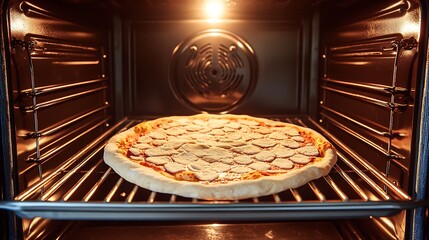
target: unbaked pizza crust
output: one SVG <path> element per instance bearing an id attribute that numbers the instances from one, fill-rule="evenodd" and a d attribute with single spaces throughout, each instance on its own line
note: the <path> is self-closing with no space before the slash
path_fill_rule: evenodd
<path id="1" fill-rule="evenodd" d="M 104 161 L 118 174 L 126 180 L 139 186 L 153 191 L 178 195 L 191 198 L 221 200 L 225 200 L 242 199 L 267 195 L 277 193 L 288 189 L 300 187 L 310 181 L 321 177 L 327 175 L 336 162 L 337 159 L 335 149 L 331 146 L 325 149 L 324 156 L 318 160 L 299 168 L 290 170 L 285 173 L 271 176 L 262 176 L 256 179 L 231 181 L 224 183 L 213 183 L 209 184 L 201 182 L 184 181 L 177 180 L 161 173 L 151 168 L 142 166 L 137 162 L 131 160 L 122 153 L 118 151 L 118 144 L 124 139 L 131 135 L 135 135 L 134 127 L 129 129 L 116 135 L 109 140 L 105 148 L 104 155 Z M 242 115 L 209 115 L 212 118 L 231 118 L 242 119 L 241 123 L 252 127 L 252 122 L 247 119 L 270 123 L 270 120 Z M 326 139 L 314 130 L 285 123 L 272 123 L 272 125 L 278 124 L 282 127 L 296 129 L 296 128 L 309 134 L 314 138 L 321 139 L 327 143 Z M 208 115 L 203 114 L 188 117 L 194 120 L 194 124 L 198 123 L 198 118 L 207 118 Z M 215 172 L 211 172 L 207 175 L 209 179 Z M 175 119 L 178 117 L 168 117 L 163 119 Z M 161 135 L 153 134 L 153 136 L 162 137 Z M 177 151 L 173 148 L 167 151 Z M 248 168 L 248 166 L 242 166 Z"/>

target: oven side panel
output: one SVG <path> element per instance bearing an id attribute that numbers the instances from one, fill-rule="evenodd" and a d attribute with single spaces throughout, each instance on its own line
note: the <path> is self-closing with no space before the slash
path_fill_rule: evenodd
<path id="1" fill-rule="evenodd" d="M 9 51 L 5 50 L 9 48 L 8 14 L 6 10 L 8 6 L 8 1 L 0 1 L 0 10 L 1 14 L 0 27 L 0 55 L 1 53 L 0 60 L 0 110 L 0 134 L 0 174 L 1 178 L 0 191 L 0 201 L 11 201 L 18 190 L 18 178 L 15 170 L 16 162 L 16 143 L 14 139 L 14 119 L 11 113 L 13 108 L 11 98 L 10 100 L 11 88 L 12 90 L 10 79 L 8 78 L 10 73 L 8 60 L 10 57 Z M 21 235 L 21 225 L 16 216 L 13 212 L 0 211 L 0 225 L 1 239 L 19 239 Z"/>
<path id="2" fill-rule="evenodd" d="M 425 13 L 419 1 L 383 1 L 369 5 L 355 4 L 352 15 L 345 17 L 341 12 L 345 14 L 351 10 L 338 7 L 339 16 L 322 14 L 321 34 L 322 38 L 321 49 L 319 104 L 319 122 L 337 137 L 351 148 L 359 162 L 365 162 L 375 167 L 397 185 L 408 192 L 413 191 L 411 187 L 417 176 L 413 168 L 426 162 L 413 154 L 422 150 L 413 138 L 420 134 L 422 124 L 414 122 L 420 117 L 416 115 L 420 108 L 422 86 L 420 81 L 427 81 L 422 77 L 424 71 L 421 62 L 424 57 L 420 51 L 427 40 L 422 35 L 421 29 L 425 29 Z M 373 219 L 357 223 L 365 229 L 375 231 L 374 226 L 384 226 L 389 235 L 401 238 L 408 237 L 418 239 L 423 236 L 420 230 L 424 224 L 420 219 L 424 214 L 409 211 L 390 218 Z M 407 214 L 414 215 L 406 222 Z"/>
<path id="3" fill-rule="evenodd" d="M 2 54 L 7 54 L 6 58 L 1 58 L 4 71 L 1 76 L 1 112 L 2 160 L 6 163 L 14 161 L 3 169 L 2 183 L 6 183 L 14 188 L 14 192 L 2 187 L 2 193 L 10 193 L 1 197 L 10 201 L 23 190 L 49 175 L 55 169 L 61 167 L 66 160 L 72 158 L 83 158 L 89 153 L 84 151 L 87 145 L 107 130 L 115 122 L 112 103 L 112 81 L 109 61 L 111 60 L 109 34 L 111 27 L 110 15 L 105 14 L 102 10 L 90 5 L 79 6 L 68 3 L 49 2 L 37 1 L 8 1 L 2 13 L 2 34 L 8 34 L 6 41 L 2 41 Z M 35 234 L 40 236 L 58 235 L 66 230 L 67 223 L 57 223 L 45 220 L 37 220 L 25 219 L 16 221 L 19 226 L 12 226 L 15 216 L 8 211 L 7 227 L 10 234 L 18 234 L 22 231 L 26 238 L 39 238 Z M 8 237 L 12 239 L 20 239 L 19 236 Z M 9 177 L 13 174 L 19 179 Z M 51 179 L 54 184 L 57 179 Z M 55 195 L 49 199 L 55 200 Z M 97 12 L 97 17 L 92 13 Z M 7 109 L 4 104 L 9 104 Z"/>
<path id="4" fill-rule="evenodd" d="M 418 102 L 416 102 L 415 123 L 415 130 L 416 134 L 413 135 L 414 145 L 414 154 L 416 161 L 412 170 L 415 176 L 410 184 L 413 197 L 418 200 L 422 200 L 429 201 L 428 185 L 429 153 L 429 88 L 428 84 L 429 74 L 429 27 L 429 17 L 428 19 L 429 7 L 428 2 L 424 1 L 422 4 L 422 18 L 421 37 L 422 41 L 419 46 L 419 50 L 421 54 L 420 65 L 421 69 L 421 73 L 419 76 L 420 81 L 417 86 L 421 90 L 416 93 Z M 413 209 L 408 216 L 409 232 L 410 239 L 421 239 L 429 237 L 428 228 L 429 224 L 428 217 L 428 206 Z"/>
<path id="5" fill-rule="evenodd" d="M 356 6 L 354 14 L 347 18 L 340 26 L 334 27 L 335 17 L 329 16 L 324 16 L 325 26 L 322 30 L 325 34 L 323 40 L 320 89 L 320 120 L 327 129 L 358 152 L 360 157 L 375 167 L 397 185 L 404 189 L 408 188 L 410 175 L 409 170 L 412 162 L 411 155 L 413 130 L 414 104 L 416 100 L 416 89 L 418 58 L 418 45 L 421 22 L 420 4 L 416 1 L 401 2 L 396 0 L 375 4 L 366 8 L 362 6 Z M 400 45 L 406 43 L 410 45 Z"/>
<path id="6" fill-rule="evenodd" d="M 10 1 L 9 8 L 11 61 L 10 66 L 12 88 L 13 114 L 15 122 L 17 154 L 17 170 L 19 174 L 19 189 L 23 190 L 48 174 L 65 160 L 79 152 L 98 135 L 104 132 L 113 122 L 112 116 L 111 81 L 108 62 L 110 57 L 109 53 L 108 30 L 110 22 L 106 22 L 106 27 L 96 27 L 99 22 L 87 13 L 95 10 L 85 6 L 80 9 L 75 6 L 66 4 L 52 4 L 41 1 Z M 74 15 L 79 11 L 80 18 L 76 19 Z"/>

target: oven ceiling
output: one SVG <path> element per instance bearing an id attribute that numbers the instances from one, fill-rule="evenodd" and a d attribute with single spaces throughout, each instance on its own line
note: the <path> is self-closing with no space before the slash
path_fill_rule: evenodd
<path id="1" fill-rule="evenodd" d="M 250 17 L 253 17 L 270 13 L 271 16 L 278 14 L 285 17 L 285 14 L 292 15 L 301 15 L 306 13 L 310 13 L 316 8 L 335 8 L 342 9 L 365 4 L 369 0 L 346 0 L 342 1 L 332 0 L 226 0 L 228 11 L 232 12 L 239 15 L 244 14 Z M 168 13 L 170 17 L 199 11 L 205 0 L 116 0 L 62 0 L 63 3 L 92 7 L 99 9 L 101 8 L 110 11 L 114 11 L 120 14 L 126 14 L 133 17 L 144 17 L 141 15 L 156 15 L 161 13 L 165 14 Z"/>

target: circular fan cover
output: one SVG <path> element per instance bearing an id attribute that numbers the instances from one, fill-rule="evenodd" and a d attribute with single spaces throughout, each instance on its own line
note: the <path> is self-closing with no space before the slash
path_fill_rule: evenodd
<path id="1" fill-rule="evenodd" d="M 198 111 L 215 112 L 226 112 L 231 110 L 238 106 L 252 91 L 255 85 L 257 72 L 257 67 L 256 58 L 252 49 L 243 39 L 232 33 L 223 30 L 211 29 L 196 34 L 177 46 L 174 51 L 170 71 L 170 84 L 177 99 L 190 108 Z"/>

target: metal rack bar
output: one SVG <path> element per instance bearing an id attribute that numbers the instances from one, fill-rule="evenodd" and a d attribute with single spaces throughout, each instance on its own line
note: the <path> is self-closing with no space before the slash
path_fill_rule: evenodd
<path id="1" fill-rule="evenodd" d="M 369 199 L 367 195 L 365 193 L 349 176 L 336 164 L 334 167 L 337 171 L 350 186 L 366 201 L 370 200 Z M 295 119 L 303 126 L 308 127 L 301 119 Z M 339 189 L 338 190 L 340 191 L 335 191 L 338 193 L 340 197 L 344 195 L 347 198 L 343 192 Z M 329 175 L 325 177 L 325 179 L 326 181 L 328 177 L 332 180 Z M 331 184 L 334 184 L 334 182 L 330 183 L 328 183 L 332 186 Z"/>
<path id="2" fill-rule="evenodd" d="M 38 227 L 44 219 L 39 217 L 35 217 L 37 218 L 32 219 L 28 225 L 27 234 L 28 235 L 30 235 L 33 231 L 33 230 L 38 228 Z"/>
<path id="3" fill-rule="evenodd" d="M 389 109 L 394 108 L 404 108 L 408 106 L 407 104 L 397 103 L 393 103 L 393 106 L 389 100 L 389 102 L 366 96 L 359 94 L 349 92 L 331 87 L 325 86 L 321 86 L 322 89 L 333 92 L 351 97 L 359 100 L 365 102 L 378 106 Z"/>
<path id="4" fill-rule="evenodd" d="M 38 96 L 50 93 L 67 90 L 79 87 L 82 87 L 98 83 L 107 81 L 110 78 L 106 77 L 102 77 L 104 78 L 101 78 L 85 81 L 74 83 L 53 85 L 41 87 L 37 87 L 33 90 L 34 89 L 29 89 L 21 91 L 21 95 L 22 94 L 26 96 Z"/>
<path id="5" fill-rule="evenodd" d="M 45 38 L 37 36 L 31 36 L 31 40 L 35 41 L 41 46 L 40 49 L 44 49 L 48 47 L 56 47 L 62 49 L 69 49 L 69 51 L 73 51 L 71 50 L 74 49 L 78 52 L 86 51 L 89 52 L 98 52 L 98 48 L 96 47 L 91 46 L 79 45 L 69 42 L 61 41 L 63 40 L 57 39 Z"/>
<path id="6" fill-rule="evenodd" d="M 300 125 L 308 128 L 309 126 L 302 121 L 301 119 L 297 118 L 294 119 L 300 124 Z"/>
<path id="7" fill-rule="evenodd" d="M 325 180 L 331 187 L 340 198 L 343 201 L 348 201 L 349 199 L 349 198 L 340 188 L 333 180 L 333 179 L 328 175 L 324 177 Z"/>
<path id="8" fill-rule="evenodd" d="M 371 127 L 348 116 L 335 110 L 324 105 L 319 106 L 324 110 L 336 115 L 337 116 L 342 118 L 357 125 L 370 131 L 378 135 L 385 137 L 401 137 L 405 136 L 405 134 L 397 132 L 393 132 L 393 130 L 391 134 L 389 131 L 380 131 Z"/>
<path id="9" fill-rule="evenodd" d="M 224 214 L 231 211 L 249 211 L 258 219 L 264 219 L 264 216 L 277 216 L 277 219 L 305 219 L 309 217 L 320 216 L 328 211 L 336 216 L 360 216 L 363 212 L 375 216 L 385 209 L 382 214 L 391 214 L 387 211 L 398 211 L 403 208 L 364 172 L 351 163 L 343 154 L 339 153 L 339 158 L 369 186 L 368 190 L 376 192 L 375 196 L 368 197 L 358 184 L 351 179 L 346 172 L 337 165 L 334 166 L 335 171 L 323 178 L 339 197 L 341 201 L 335 200 L 327 200 L 324 189 L 312 182 L 307 185 L 316 196 L 318 200 L 315 204 L 314 200 L 303 200 L 299 191 L 308 189 L 289 189 L 296 202 L 282 201 L 278 194 L 273 194 L 273 203 L 266 203 L 265 198 L 253 198 L 242 201 L 200 201 L 196 199 L 190 199 L 184 202 L 178 200 L 176 195 L 169 195 L 169 200 L 163 197 L 156 201 L 157 192 L 151 192 L 145 203 L 133 202 L 140 188 L 135 184 L 131 191 L 127 190 L 129 186 L 123 178 L 118 178 L 109 167 L 81 200 L 76 203 L 77 212 L 91 218 L 105 219 L 118 218 L 125 215 L 133 219 L 153 219 L 154 215 L 158 219 L 183 219 L 185 215 L 190 220 L 211 218 L 213 213 L 218 213 L 213 219 L 222 218 L 231 219 Z M 60 206 L 55 210 L 62 216 L 75 216 L 73 211 L 69 207 L 75 203 L 68 200 L 83 187 L 89 179 L 93 179 L 96 169 L 102 164 L 102 160 L 97 159 L 96 165 L 91 167 L 80 179 L 72 178 L 82 167 L 88 165 L 90 159 L 95 160 L 96 153 L 103 147 L 93 143 L 92 151 L 85 158 L 65 174 L 61 171 L 53 174 L 64 174 L 58 181 L 48 188 L 42 200 L 46 200 L 52 194 L 57 193 L 60 186 L 64 186 L 63 182 L 77 181 L 67 190 L 62 199 L 72 204 Z M 102 184 L 107 184 L 103 190 L 109 189 L 103 202 L 89 203 Z M 341 187 L 348 185 L 360 196 L 356 199 L 350 198 Z M 121 196 L 125 197 L 126 190 L 130 192 L 124 200 L 114 200 L 117 192 L 124 192 Z M 338 182 L 331 177 L 332 173 L 337 173 L 345 182 Z M 302 120 L 297 117 L 294 121 L 306 126 Z M 30 193 L 19 196 L 21 200 L 25 200 Z M 60 202 L 44 202 L 40 201 L 36 203 L 56 204 Z M 303 209 L 308 212 L 304 215 L 295 213 L 297 211 L 302 212 Z M 43 185 L 38 185 L 33 191 L 40 189 Z M 380 201 L 376 196 L 381 196 L 384 201 Z M 26 206 L 26 202 L 16 202 Z M 409 196 L 400 200 L 409 200 Z M 107 212 L 113 215 L 102 215 Z M 61 207 L 68 210 L 62 212 Z M 24 214 L 34 214 L 30 211 Z M 293 122 L 288 117 L 287 121 Z M 31 209 L 35 206 L 29 205 Z M 223 214 L 218 214 L 221 210 Z M 347 215 L 342 215 L 344 211 Z M 130 122 L 127 126 L 134 123 Z M 391 190 L 390 194 L 395 192 Z M 91 214 L 87 215 L 89 210 Z"/>
<path id="10" fill-rule="evenodd" d="M 83 198 L 83 199 L 84 202 L 88 202 L 92 197 L 99 187 L 107 178 L 111 172 L 113 170 L 110 168 L 108 168 L 104 174 L 102 176 L 93 186 Z"/>
<path id="11" fill-rule="evenodd" d="M 47 59 L 51 60 L 56 59 L 64 59 L 68 62 L 70 58 L 84 58 L 86 59 L 91 58 L 98 61 L 99 53 L 99 49 L 96 47 L 80 45 L 56 39 L 50 39 L 39 37 L 35 37 L 33 36 L 29 38 L 38 44 L 34 47 L 34 51 L 32 55 L 33 59 Z"/>
<path id="12" fill-rule="evenodd" d="M 86 95 L 89 95 L 96 92 L 102 91 L 108 88 L 108 86 L 102 86 L 97 88 L 85 91 L 84 91 L 74 94 L 69 95 L 51 100 L 41 103 L 39 103 L 34 106 L 29 107 L 25 107 L 26 112 L 31 112 L 37 110 L 43 109 L 52 106 L 62 103 L 72 100 L 76 98 L 82 97 Z"/>
<path id="13" fill-rule="evenodd" d="M 366 144 L 379 152 L 385 156 L 390 159 L 405 159 L 405 157 L 398 153 L 392 150 L 390 156 L 389 153 L 385 151 L 385 149 L 370 140 L 358 133 L 345 126 L 341 123 L 340 123 L 331 117 L 325 114 L 326 113 L 321 113 L 322 116 L 329 120 L 330 123 L 341 129 L 355 138 L 358 139 Z M 404 169 L 407 169 L 404 165 L 399 162 L 397 162 L 398 166 L 400 166 Z M 394 155 L 391 154 L 393 153 Z"/>
<path id="14" fill-rule="evenodd" d="M 46 200 L 57 190 L 72 176 L 82 167 L 88 162 L 98 153 L 104 148 L 104 144 L 100 146 L 94 151 L 89 155 L 75 167 L 64 175 L 64 176 L 53 184 L 42 196 L 41 199 L 42 201 Z"/>
<path id="15" fill-rule="evenodd" d="M 128 119 L 124 119 L 121 121 L 112 128 L 108 130 L 97 138 L 94 141 L 87 145 L 80 151 L 74 155 L 66 161 L 60 166 L 50 174 L 42 179 L 42 180 L 31 186 L 26 190 L 20 194 L 14 199 L 21 201 L 25 200 L 42 188 L 45 184 L 59 173 L 70 166 L 77 161 L 83 156 L 92 150 L 96 146 L 102 142 L 120 126 Z"/>
<path id="16" fill-rule="evenodd" d="M 62 200 L 64 201 L 68 201 L 68 200 L 79 188 L 82 184 L 94 171 L 103 161 L 101 158 L 91 169 L 90 169 L 86 172 L 84 176 L 80 179 L 79 180 L 74 186 L 70 188 L 68 192 L 63 196 Z"/>
<path id="17" fill-rule="evenodd" d="M 339 52 L 343 51 L 344 52 L 349 51 L 355 49 L 367 49 L 372 46 L 381 44 L 382 43 L 389 43 L 397 39 L 397 37 L 393 36 L 384 36 L 374 39 L 365 39 L 351 43 L 347 43 L 347 45 L 344 45 L 330 46 L 329 49 L 332 52 Z"/>
<path id="18" fill-rule="evenodd" d="M 374 176 L 384 184 L 386 184 L 388 188 L 392 190 L 395 195 L 399 196 L 403 199 L 412 200 L 404 191 L 394 184 L 389 180 L 374 167 L 362 158 L 356 153 L 326 130 L 311 118 L 307 119 L 313 124 L 326 136 L 333 142 L 354 159 L 366 169 L 370 171 L 370 173 Z M 339 155 L 345 163 L 348 163 L 349 167 L 356 169 L 358 174 L 370 185 L 374 185 L 375 189 L 373 190 L 379 191 L 379 186 L 375 183 L 367 176 L 355 166 L 348 160 L 340 153 L 338 152 L 341 156 Z M 383 192 L 385 197 L 390 198 L 387 194 Z"/>
<path id="19" fill-rule="evenodd" d="M 364 201 L 369 201 L 369 198 L 365 193 L 353 179 L 342 169 L 337 165 L 335 165 L 334 168 L 340 175 L 352 188 Z"/>
<path id="20" fill-rule="evenodd" d="M 152 191 L 147 201 L 149 203 L 154 203 L 156 195 L 156 192 Z"/>
<path id="21" fill-rule="evenodd" d="M 326 201 L 326 197 L 324 195 L 316 185 L 313 181 L 310 181 L 308 184 L 313 191 L 317 197 L 321 202 L 325 202 Z"/>
<path id="22" fill-rule="evenodd" d="M 390 196 L 388 195 L 373 181 L 364 173 L 347 159 L 344 155 L 337 151 L 337 155 L 342 158 L 343 162 L 344 162 L 352 169 L 364 180 L 378 193 L 386 200 L 390 200 Z M 342 144 L 341 149 L 345 150 L 346 152 L 350 154 L 350 153 L 355 154 L 351 156 L 353 157 L 357 157 L 359 156 L 355 153 L 349 148 L 344 144 L 337 139 L 335 138 L 331 139 L 338 144 Z M 382 177 L 384 181 L 385 181 L 389 182 L 391 186 L 393 186 L 399 190 L 403 191 L 394 185 L 386 178 L 383 177 L 376 169 L 373 168 L 369 171 L 374 174 L 380 174 L 375 177 L 379 178 L 377 177 Z M 309 120 L 319 128 L 326 133 L 328 133 L 330 137 L 334 137 L 324 129 L 313 120 L 310 117 Z M 308 126 L 299 119 L 296 120 L 302 125 L 307 127 Z M 367 163 L 363 159 L 359 157 L 359 161 L 365 162 L 368 166 L 373 167 Z"/>
<path id="23" fill-rule="evenodd" d="M 119 179 L 108 194 L 104 200 L 104 202 L 110 202 L 112 198 L 119 188 L 123 181 L 123 178 L 119 178 Z"/>
<path id="24" fill-rule="evenodd" d="M 70 232 L 69 232 L 72 227 L 73 223 L 74 222 L 67 222 L 65 226 L 65 227 L 62 228 L 60 232 L 56 235 L 58 237 L 55 239 L 66 239 L 66 238 Z"/>
<path id="25" fill-rule="evenodd" d="M 396 41 L 392 42 L 392 46 L 396 51 L 395 58 L 393 66 L 392 87 L 395 88 L 397 80 L 398 60 L 401 49 Z M 387 149 L 387 154 L 391 156 L 392 148 L 392 136 L 394 121 L 394 115 L 395 109 L 391 107 L 389 114 L 389 135 Z M 385 172 L 386 177 L 389 177 L 390 173 L 391 162 L 389 158 L 386 163 Z M 390 99 L 390 103 L 391 105 L 395 104 L 395 100 L 396 96 L 393 94 L 391 94 Z M 385 191 L 387 191 L 387 189 L 385 186 Z"/>
<path id="26" fill-rule="evenodd" d="M 45 136 L 50 135 L 64 129 L 65 128 L 83 119 L 102 111 L 110 107 L 110 104 L 107 104 L 105 105 L 89 111 L 85 113 L 81 114 L 80 113 L 78 117 L 75 117 L 68 121 L 59 125 L 44 130 L 39 132 L 42 135 L 40 136 Z"/>
<path id="27" fill-rule="evenodd" d="M 392 88 L 396 89 L 397 79 L 398 66 L 399 56 L 402 50 L 411 50 L 417 46 L 417 40 L 411 37 L 412 38 L 397 40 L 392 42 L 391 45 L 395 51 L 395 59 L 393 65 L 392 84 Z M 391 105 L 389 116 L 389 136 L 387 150 L 388 155 L 391 155 L 392 149 L 392 136 L 394 124 L 394 114 L 396 109 L 393 107 L 396 103 L 395 102 L 396 98 L 395 94 L 391 94 L 390 99 L 390 107 Z M 386 164 L 385 173 L 386 177 L 389 177 L 391 164 L 391 160 L 389 158 Z M 387 189 L 385 185 L 385 192 Z"/>
<path id="28" fill-rule="evenodd" d="M 286 122 L 293 124 L 293 121 L 289 118 L 284 119 L 286 120 Z M 304 125 L 303 124 L 303 126 L 304 126 Z"/>
<path id="29" fill-rule="evenodd" d="M 275 203 L 280 203 L 282 201 L 278 194 L 273 194 L 273 199 Z"/>
<path id="30" fill-rule="evenodd" d="M 126 200 L 124 201 L 127 203 L 131 203 L 139 188 L 139 186 L 135 185 L 132 190 L 129 194 Z"/>
<path id="31" fill-rule="evenodd" d="M 38 160 L 42 162 L 64 149 L 68 147 L 69 145 L 78 140 L 85 135 L 89 133 L 100 126 L 107 123 L 111 118 L 110 116 L 108 117 L 103 119 L 99 122 L 95 123 L 91 122 L 81 126 L 78 128 L 56 139 L 52 142 L 40 149 L 41 153 L 42 152 L 46 149 L 54 145 L 57 145 L 49 150 L 42 154 L 40 156 Z M 57 143 L 64 139 L 68 138 L 68 137 L 72 136 L 79 132 L 81 133 L 77 135 L 68 141 L 58 146 L 58 144 Z M 30 155 L 29 155 L 25 161 L 28 162 L 37 161 L 37 158 L 34 157 L 35 153 Z M 89 126 L 92 126 L 84 131 L 81 131 L 84 129 Z M 25 172 L 26 170 L 22 171 Z"/>
<path id="32" fill-rule="evenodd" d="M 387 193 L 370 178 L 362 171 L 348 160 L 342 153 L 338 152 L 337 153 L 337 154 L 342 160 L 345 163 L 356 173 L 357 173 L 359 177 L 360 177 L 376 192 L 385 200 L 390 200 L 391 198 Z"/>
<path id="33" fill-rule="evenodd" d="M 290 189 L 290 191 L 295 199 L 298 203 L 302 202 L 303 200 L 297 189 Z"/>
<path id="34" fill-rule="evenodd" d="M 65 220 L 72 219 L 105 220 L 138 220 L 157 221 L 161 220 L 178 221 L 199 221 L 203 220 L 207 221 L 222 220 L 241 220 L 268 221 L 301 220 L 316 219 L 337 218 L 378 217 L 394 215 L 401 211 L 419 206 L 425 206 L 420 202 L 397 202 L 393 201 L 379 202 L 347 202 L 313 203 L 309 202 L 300 204 L 266 204 L 262 203 L 258 204 L 249 203 L 227 204 L 218 204 L 210 203 L 194 204 L 190 203 L 160 204 L 137 203 L 135 204 L 113 203 L 98 202 L 92 203 L 70 202 L 51 202 L 29 201 L 27 202 L 10 202 L 0 205 L 1 209 L 16 211 L 20 217 L 31 218 L 42 215 L 44 218 Z"/>
<path id="35" fill-rule="evenodd" d="M 331 59 L 337 57 L 345 57 L 349 58 L 358 57 L 369 57 L 388 58 L 391 56 L 387 55 L 382 53 L 384 52 L 373 50 L 375 51 L 370 51 L 366 50 L 368 51 L 359 51 L 343 53 L 331 53 Z M 332 59 L 331 61 L 333 61 Z"/>
<path id="36" fill-rule="evenodd" d="M 34 68 L 33 61 L 31 57 L 31 53 L 37 43 L 33 41 L 13 40 L 12 45 L 13 48 L 17 48 L 21 47 L 25 52 L 27 56 L 28 60 L 29 68 L 30 82 L 32 91 L 34 92 L 36 87 Z M 38 112 L 36 108 L 33 112 L 33 124 L 35 135 L 35 140 L 36 158 L 38 159 L 40 156 L 40 145 L 39 127 Z M 37 162 L 38 174 L 39 180 L 43 180 L 43 172 L 41 163 Z M 37 98 L 33 97 L 31 102 L 34 109 L 37 104 Z M 41 194 L 45 190 L 41 187 Z"/>
<path id="37" fill-rule="evenodd" d="M 90 53 L 70 52 L 50 51 L 45 51 L 41 52 L 38 48 L 38 51 L 32 54 L 32 58 L 36 60 L 47 60 L 62 59 L 66 59 L 65 61 L 70 62 L 74 61 L 72 60 L 67 59 L 68 58 L 83 59 L 91 59 L 94 65 L 95 64 L 99 64 L 99 62 L 98 57 L 96 53 Z"/>
<path id="38" fill-rule="evenodd" d="M 46 224 L 49 220 L 39 217 L 35 217 L 30 223 L 28 228 L 27 230 L 26 237 L 29 239 L 37 239 L 40 237 L 38 236 L 43 236 L 48 230 L 48 228 L 46 228 Z M 43 229 L 40 231 L 35 231 L 35 229 Z"/>
<path id="39" fill-rule="evenodd" d="M 409 90 L 405 88 L 399 87 L 394 87 L 386 85 L 377 84 L 371 83 L 363 83 L 351 82 L 333 79 L 325 77 L 321 77 L 322 81 L 329 83 L 333 83 L 335 84 L 344 86 L 357 88 L 374 91 L 387 94 L 391 94 L 392 92 L 397 93 L 404 93 L 402 94 L 408 93 Z"/>

